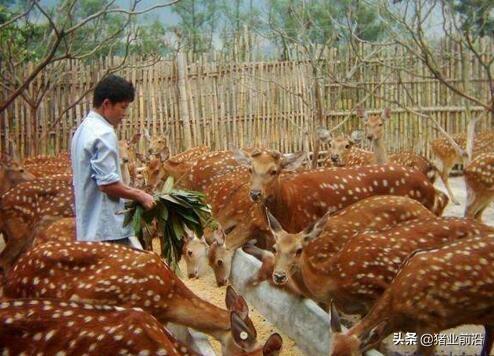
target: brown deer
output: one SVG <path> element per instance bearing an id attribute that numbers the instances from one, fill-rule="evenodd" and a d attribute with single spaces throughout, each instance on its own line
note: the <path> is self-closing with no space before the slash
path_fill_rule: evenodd
<path id="1" fill-rule="evenodd" d="M 335 254 L 326 259 L 321 258 L 312 260 L 308 274 L 313 273 L 313 278 L 307 278 L 306 283 L 312 289 L 317 288 L 320 296 L 326 295 L 326 302 L 332 301 L 338 309 L 348 314 L 356 314 L 365 315 L 391 282 L 395 276 L 401 264 L 409 254 L 418 249 L 436 248 L 450 242 L 466 238 L 477 237 L 494 236 L 494 228 L 482 224 L 470 219 L 458 218 L 435 218 L 429 219 L 423 219 L 404 222 L 384 231 L 374 232 L 364 232 L 353 237 Z"/>
<path id="2" fill-rule="evenodd" d="M 0 232 L 2 232 L 6 241 L 5 249 L 0 254 L 0 264 L 5 274 L 19 255 L 31 245 L 32 229 L 39 222 L 43 216 L 50 216 L 71 217 L 75 216 L 73 202 L 74 200 L 72 183 L 60 180 L 44 179 L 35 179 L 17 185 L 2 196 L 0 203 Z"/>
<path id="3" fill-rule="evenodd" d="M 186 181 L 187 179 L 186 175 L 190 170 L 195 161 L 196 161 L 202 156 L 209 152 L 209 148 L 206 146 L 198 146 L 173 156 L 164 161 L 159 157 L 155 157 L 150 160 L 145 168 L 147 176 L 147 184 L 155 189 L 161 182 L 166 180 L 170 175 L 174 178 L 178 185 L 183 185 L 182 181 Z"/>
<path id="4" fill-rule="evenodd" d="M 75 355 L 108 355 L 112 354 L 155 355 L 199 355 L 174 338 L 154 317 L 138 308 L 123 308 L 118 306 L 96 305 L 71 301 L 70 302 L 46 299 L 19 299 L 0 302 L 0 347 L 5 355 L 39 354 L 54 355 L 70 354 Z"/>
<path id="5" fill-rule="evenodd" d="M 279 221 L 285 230 L 289 232 L 299 232 L 328 211 L 334 212 L 357 201 L 373 195 L 395 195 L 408 196 L 420 202 L 439 216 L 447 203 L 446 197 L 436 190 L 421 172 L 409 170 L 400 165 L 388 165 L 341 168 L 324 168 L 306 171 L 280 177 L 281 170 L 293 170 L 301 164 L 304 155 L 300 154 L 283 156 L 277 152 L 263 151 L 255 151 L 249 156 L 239 150 L 239 161 L 249 165 L 252 171 L 251 175 L 250 194 L 252 200 L 264 204 L 268 209 Z"/>
<path id="6" fill-rule="evenodd" d="M 384 140 L 384 123 L 391 117 L 391 112 L 389 108 L 385 108 L 380 115 L 370 115 L 360 107 L 357 111 L 357 115 L 363 119 L 365 123 L 365 135 L 372 143 L 373 147 L 373 151 L 368 151 L 354 147 L 354 140 L 341 135 L 336 137 L 328 142 L 330 149 L 329 157 L 331 161 L 327 160 L 324 165 L 327 166 L 358 166 L 374 164 L 381 164 L 390 163 L 399 164 L 409 168 L 416 169 L 423 173 L 433 184 L 437 174 L 437 168 L 425 157 L 410 151 L 406 151 L 388 155 Z"/>
<path id="7" fill-rule="evenodd" d="M 185 240 L 182 251 L 182 254 L 186 264 L 187 270 L 187 274 L 189 279 L 196 278 L 203 274 L 208 263 L 208 251 L 209 247 L 204 237 L 198 238 L 190 231 L 186 232 Z"/>
<path id="8" fill-rule="evenodd" d="M 277 286 L 283 286 L 293 281 L 305 296 L 320 302 L 327 302 L 327 294 L 322 282 L 326 277 L 325 271 L 317 266 L 331 259 L 352 237 L 365 230 L 382 231 L 402 222 L 419 219 L 432 219 L 434 215 L 419 203 L 411 198 L 396 196 L 374 196 L 359 201 L 339 211 L 336 215 L 331 216 L 329 212 L 312 225 L 298 233 L 287 233 L 281 226 L 275 217 L 268 212 L 269 223 L 276 242 L 273 248 L 275 256 L 271 259 L 264 259 L 265 264 L 272 263 L 263 267 L 264 271 L 264 276 L 269 275 Z M 263 276 L 257 276 L 257 282 L 261 281 Z"/>
<path id="9" fill-rule="evenodd" d="M 150 138 L 150 142 L 148 150 L 148 154 L 153 156 L 157 156 L 157 158 L 160 158 L 162 162 L 163 161 L 167 160 L 170 154 L 166 137 L 165 135 L 162 136 L 160 135 L 156 136 L 152 136 L 154 137 Z"/>
<path id="10" fill-rule="evenodd" d="M 44 216 L 36 225 L 34 228 L 33 235 L 31 238 L 32 242 L 32 247 L 46 242 L 55 241 L 76 241 L 76 225 L 75 218 L 71 217 L 67 217 L 65 218 L 57 216 Z"/>
<path id="11" fill-rule="evenodd" d="M 492 152 L 479 154 L 465 169 L 465 179 L 467 194 L 467 200 L 465 213 L 465 217 L 474 218 L 482 222 L 482 215 L 485 209 L 487 208 L 494 198 L 494 153 Z"/>
<path id="12" fill-rule="evenodd" d="M 35 176 L 29 172 L 27 172 L 21 164 L 15 161 L 11 161 L 5 162 L 0 162 L 0 197 L 13 187 L 20 183 L 35 179 Z"/>
<path id="13" fill-rule="evenodd" d="M 436 157 L 440 176 L 447 190 L 450 199 L 455 205 L 459 205 L 459 201 L 454 197 L 448 181 L 449 175 L 454 165 L 459 163 L 463 163 L 463 157 L 461 157 L 446 138 L 441 137 L 434 139 L 431 143 L 431 149 Z M 489 131 L 485 132 L 482 132 L 476 135 L 473 144 L 472 155 L 472 159 L 475 159 L 481 153 L 494 151 L 494 131 Z M 465 150 L 467 138 L 465 133 L 451 136 L 459 147 Z"/>
<path id="14" fill-rule="evenodd" d="M 230 313 L 201 299 L 186 287 L 183 283 L 155 253 L 133 249 L 123 246 L 97 242 L 48 242 L 34 247 L 21 257 L 8 274 L 4 288 L 4 293 L 7 298 L 53 298 L 127 307 L 139 307 L 153 315 L 162 323 L 171 322 L 191 327 L 214 336 L 225 345 L 230 334 Z"/>
<path id="15" fill-rule="evenodd" d="M 489 355 L 492 345 L 492 336 L 494 321 L 494 272 L 492 268 L 494 261 L 494 239 L 490 237 L 475 237 L 450 243 L 439 248 L 414 252 L 402 265 L 392 282 L 365 317 L 343 335 L 335 312 L 333 310 L 331 324 L 334 331 L 331 356 L 356 355 L 372 348 L 390 334 L 397 331 L 414 332 L 420 335 L 427 333 L 432 335 L 441 331 L 465 324 L 480 324 L 486 326 L 486 338 L 481 355 Z M 433 347 L 419 346 L 419 353 L 433 356 Z"/>

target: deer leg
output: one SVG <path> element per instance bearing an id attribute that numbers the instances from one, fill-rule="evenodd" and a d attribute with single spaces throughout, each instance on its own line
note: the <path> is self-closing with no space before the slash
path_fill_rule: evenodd
<path id="1" fill-rule="evenodd" d="M 449 196 L 452 202 L 456 205 L 460 205 L 460 202 L 454 197 L 453 193 L 449 184 L 449 174 L 452 168 L 452 166 L 448 164 L 443 164 L 440 172 L 440 176 L 447 190 Z"/>
<path id="2" fill-rule="evenodd" d="M 25 237 L 24 239 L 8 239 L 5 246 L 4 250 L 0 254 L 0 268 L 3 269 L 3 273 L 6 275 L 24 249 L 26 245 Z"/>
<path id="3" fill-rule="evenodd" d="M 492 349 L 494 338 L 494 325 L 486 325 L 484 326 L 485 330 L 484 341 L 482 347 L 482 349 L 480 355 L 483 356 L 489 356 Z"/>

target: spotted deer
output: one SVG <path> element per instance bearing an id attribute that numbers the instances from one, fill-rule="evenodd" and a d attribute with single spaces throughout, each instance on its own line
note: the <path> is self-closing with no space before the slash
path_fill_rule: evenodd
<path id="1" fill-rule="evenodd" d="M 465 169 L 465 179 L 467 194 L 467 199 L 465 213 L 465 217 L 475 218 L 481 222 L 483 211 L 487 208 L 494 198 L 494 153 L 492 152 L 479 154 Z"/>
<path id="2" fill-rule="evenodd" d="M 123 308 L 118 306 L 96 305 L 71 301 L 65 301 L 45 299 L 19 299 L 0 302 L 0 347 L 5 355 L 39 354 L 54 355 L 70 354 L 75 355 L 108 355 L 112 354 L 149 355 L 200 355 L 174 338 L 171 333 L 158 322 L 154 317 L 138 308 Z"/>
<path id="3" fill-rule="evenodd" d="M 275 285 L 284 286 L 288 283 L 294 283 L 304 296 L 320 302 L 327 302 L 327 295 L 323 282 L 327 277 L 324 270 L 318 267 L 330 259 L 354 236 L 365 230 L 381 231 L 403 222 L 420 219 L 430 219 L 436 216 L 418 202 L 408 197 L 394 196 L 374 196 L 359 201 L 343 209 L 334 215 L 327 213 L 313 224 L 302 231 L 297 233 L 289 233 L 284 230 L 276 218 L 268 212 L 269 225 L 276 242 L 273 247 L 274 253 L 273 258 L 263 260 L 265 264 L 261 270 L 263 274 L 254 279 L 257 283 L 267 276 L 272 279 Z M 245 251 L 251 253 L 252 249 Z M 288 288 L 292 291 L 296 288 Z"/>
<path id="4" fill-rule="evenodd" d="M 492 338 L 494 322 L 494 272 L 491 267 L 494 262 L 494 239 L 490 237 L 475 237 L 450 243 L 440 247 L 428 250 L 417 250 L 404 261 L 390 285 L 364 318 L 343 335 L 335 312 L 333 310 L 331 324 L 333 330 L 331 355 L 338 356 L 360 354 L 371 348 L 393 332 L 414 332 L 419 335 L 436 333 L 465 324 L 478 324 L 486 326 L 486 338 L 481 355 L 489 355 L 492 348 Z M 419 353 L 427 355 L 434 355 L 433 347 L 419 346 Z"/>
<path id="5" fill-rule="evenodd" d="M 195 278 L 199 278 L 199 276 L 204 274 L 206 267 L 208 263 L 208 253 L 209 247 L 204 237 L 198 238 L 191 231 L 187 231 L 184 240 L 185 240 L 182 251 L 182 254 L 186 264 L 187 270 L 187 274 L 189 279 Z"/>
<path id="6" fill-rule="evenodd" d="M 46 242 L 55 241 L 76 241 L 76 223 L 74 217 L 45 216 L 36 224 L 33 231 L 33 235 L 30 239 L 32 240 L 32 247 Z"/>
<path id="7" fill-rule="evenodd" d="M 165 135 L 159 135 L 155 136 L 151 137 L 153 138 L 149 138 L 150 142 L 148 150 L 148 154 L 154 156 L 155 156 L 163 161 L 167 160 L 170 154 L 166 137 Z"/>
<path id="8" fill-rule="evenodd" d="M 357 201 L 373 195 L 395 195 L 408 196 L 420 202 L 439 216 L 447 203 L 447 198 L 433 187 L 423 174 L 417 171 L 409 170 L 401 166 L 391 164 L 387 165 L 344 168 L 323 168 L 296 173 L 285 176 L 280 176 L 281 171 L 292 170 L 299 166 L 304 158 L 302 154 L 288 155 L 282 155 L 277 152 L 263 151 L 255 151 L 249 156 L 239 150 L 239 161 L 251 167 L 250 196 L 254 201 L 264 204 L 268 209 L 278 220 L 285 230 L 289 232 L 299 232 L 323 215 L 328 211 L 334 212 Z"/>
<path id="9" fill-rule="evenodd" d="M 381 164 L 390 163 L 399 164 L 406 167 L 419 170 L 433 183 L 435 182 L 437 169 L 427 158 L 412 151 L 405 151 L 388 155 L 384 138 L 384 123 L 391 117 L 391 112 L 389 108 L 385 108 L 380 115 L 370 115 L 360 107 L 357 111 L 357 115 L 363 119 L 365 124 L 365 135 L 371 142 L 373 147 L 373 151 L 368 151 L 354 147 L 354 140 L 345 136 L 341 135 L 329 140 L 330 152 L 329 157 L 331 161 L 327 160 L 324 165 L 327 166 L 358 166 L 374 164 Z"/>
<path id="10" fill-rule="evenodd" d="M 3 269 L 4 273 L 8 271 L 19 255 L 31 245 L 32 229 L 44 216 L 74 217 L 75 213 L 73 203 L 74 200 L 72 183 L 61 180 L 41 179 L 35 179 L 17 185 L 2 196 L 0 203 L 0 230 L 6 240 L 6 245 L 4 250 L 0 254 L 0 266 Z"/>
<path id="11" fill-rule="evenodd" d="M 13 187 L 20 183 L 35 179 L 35 176 L 29 172 L 27 172 L 21 164 L 15 161 L 4 161 L 0 163 L 0 197 Z"/>
<path id="12" fill-rule="evenodd" d="M 224 346 L 228 344 L 230 336 L 230 312 L 215 306 L 201 299 L 188 289 L 184 284 L 155 253 L 129 248 L 125 246 L 96 242 L 49 242 L 34 247 L 21 257 L 8 274 L 4 288 L 4 293 L 7 298 L 51 298 L 69 301 L 78 301 L 96 304 L 115 305 L 125 307 L 138 307 L 151 314 L 162 323 L 171 322 L 187 326 L 209 334 L 221 341 Z"/>
<path id="13" fill-rule="evenodd" d="M 494 228 L 479 223 L 471 219 L 457 218 L 435 218 L 415 220 L 401 223 L 384 231 L 374 232 L 365 231 L 353 237 L 335 254 L 329 258 L 325 259 L 320 258 L 312 262 L 312 271 L 325 276 L 323 283 L 319 278 L 319 292 L 327 296 L 327 301 L 332 300 L 338 309 L 348 314 L 359 314 L 364 316 L 393 280 L 402 263 L 411 252 L 420 249 L 435 248 L 457 240 L 475 237 L 494 236 Z"/>
<path id="14" fill-rule="evenodd" d="M 147 184 L 155 189 L 160 183 L 164 181 L 170 176 L 174 178 L 178 185 L 188 185 L 181 182 L 187 180 L 186 176 L 194 163 L 196 161 L 202 156 L 209 152 L 209 148 L 206 146 L 198 146 L 173 156 L 164 161 L 159 157 L 155 157 L 150 160 L 145 168 L 147 176 Z"/>
<path id="15" fill-rule="evenodd" d="M 459 205 L 459 201 L 454 196 L 449 184 L 448 178 L 452 168 L 456 164 L 463 163 L 464 158 L 460 156 L 451 144 L 446 138 L 441 137 L 434 139 L 431 143 L 431 149 L 436 158 L 437 164 L 441 178 L 447 190 L 450 199 L 455 205 Z M 472 154 L 472 159 L 474 159 L 481 153 L 494 151 L 494 131 L 489 131 L 485 132 L 482 132 L 476 135 L 474 140 Z M 467 138 L 465 133 L 451 136 L 456 143 L 465 151 Z"/>

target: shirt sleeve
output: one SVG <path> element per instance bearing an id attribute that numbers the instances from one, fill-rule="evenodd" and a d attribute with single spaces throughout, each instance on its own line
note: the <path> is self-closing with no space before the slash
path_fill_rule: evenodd
<path id="1" fill-rule="evenodd" d="M 111 134 L 104 134 L 95 140 L 93 153 L 90 162 L 92 172 L 91 177 L 96 180 L 97 186 L 106 185 L 120 181 L 120 176 L 118 166 L 119 161 L 116 140 Z"/>

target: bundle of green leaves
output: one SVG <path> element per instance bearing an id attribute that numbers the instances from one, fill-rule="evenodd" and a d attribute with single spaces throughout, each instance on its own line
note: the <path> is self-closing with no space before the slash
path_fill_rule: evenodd
<path id="1" fill-rule="evenodd" d="M 186 227 L 193 232 L 199 237 L 203 235 L 204 229 L 209 226 L 214 228 L 215 223 L 211 215 L 211 207 L 206 203 L 204 194 L 199 192 L 175 189 L 173 187 L 174 182 L 172 177 L 169 177 L 165 183 L 161 192 L 153 194 L 156 204 L 151 210 L 145 211 L 143 207 L 134 201 L 126 203 L 126 208 L 124 222 L 124 226 L 132 224 L 136 235 L 142 242 L 144 237 L 143 231 L 147 228 L 155 221 L 158 227 L 161 231 L 160 237 L 161 241 L 161 254 L 172 269 L 176 270 L 180 259 L 186 233 L 185 229 Z M 151 246 L 151 241 L 145 241 L 144 245 Z"/>

